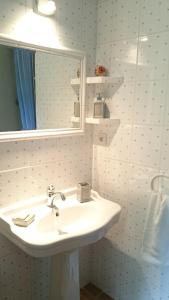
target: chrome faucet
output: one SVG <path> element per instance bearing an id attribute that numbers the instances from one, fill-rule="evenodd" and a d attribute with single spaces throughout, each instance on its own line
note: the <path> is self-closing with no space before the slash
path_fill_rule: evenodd
<path id="1" fill-rule="evenodd" d="M 56 216 L 59 216 L 59 209 L 54 203 L 55 200 L 58 193 L 60 196 L 60 197 L 63 201 L 67 199 L 66 198 L 65 195 L 61 192 L 57 191 L 56 193 L 55 191 L 55 187 L 51 184 L 50 184 L 47 189 L 48 203 L 48 205 L 47 206 L 51 208 L 53 209 L 51 210 L 55 210 L 56 214 Z"/>

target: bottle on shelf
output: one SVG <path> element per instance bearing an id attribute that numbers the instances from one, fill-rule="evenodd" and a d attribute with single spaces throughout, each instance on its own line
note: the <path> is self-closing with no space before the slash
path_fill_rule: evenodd
<path id="1" fill-rule="evenodd" d="M 80 107 L 79 94 L 77 97 L 77 99 L 78 100 L 74 101 L 74 117 L 80 117 Z"/>
<path id="2" fill-rule="evenodd" d="M 94 103 L 94 107 L 93 116 L 95 118 L 105 118 L 105 111 L 106 107 L 105 100 L 102 96 L 101 98 L 100 92 L 95 99 Z"/>

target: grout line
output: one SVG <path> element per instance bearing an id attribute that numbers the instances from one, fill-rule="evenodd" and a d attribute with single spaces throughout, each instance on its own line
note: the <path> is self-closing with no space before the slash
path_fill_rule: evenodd
<path id="1" fill-rule="evenodd" d="M 117 37 L 117 39 L 104 42 L 100 42 L 97 44 L 96 45 L 96 49 L 101 46 L 102 46 L 116 42 L 119 42 L 125 40 L 133 40 L 138 38 L 139 37 L 137 36 L 142 37 L 146 36 L 149 37 L 160 34 L 165 33 L 169 33 L 169 32 L 168 28 L 167 30 L 163 30 L 154 32 L 149 32 L 144 34 L 140 33 L 140 28 L 139 31 L 139 36 L 138 34 L 131 36 L 125 36 L 119 39 Z"/>

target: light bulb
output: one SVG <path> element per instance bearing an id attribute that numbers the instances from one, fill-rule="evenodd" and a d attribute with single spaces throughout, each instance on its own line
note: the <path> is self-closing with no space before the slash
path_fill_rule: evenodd
<path id="1" fill-rule="evenodd" d="M 37 5 L 37 9 L 39 13 L 44 15 L 49 16 L 54 14 L 56 10 L 56 5 L 54 0 L 39 0 Z"/>

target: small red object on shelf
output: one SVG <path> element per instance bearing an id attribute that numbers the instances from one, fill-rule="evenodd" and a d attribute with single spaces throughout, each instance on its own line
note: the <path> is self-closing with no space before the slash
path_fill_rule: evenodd
<path id="1" fill-rule="evenodd" d="M 106 76 L 106 71 L 107 71 L 105 67 L 100 65 L 97 65 L 95 69 L 95 75 L 98 76 Z"/>

